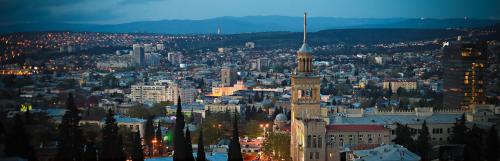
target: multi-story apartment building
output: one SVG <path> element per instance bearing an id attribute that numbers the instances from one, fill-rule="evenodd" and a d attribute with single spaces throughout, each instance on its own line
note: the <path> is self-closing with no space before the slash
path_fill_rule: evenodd
<path id="1" fill-rule="evenodd" d="M 139 84 L 133 85 L 131 87 L 131 92 L 130 97 L 132 101 L 135 101 L 140 103 L 151 102 L 158 103 L 163 101 L 167 101 L 167 90 L 166 86 L 162 85 L 147 85 L 143 83 Z"/>

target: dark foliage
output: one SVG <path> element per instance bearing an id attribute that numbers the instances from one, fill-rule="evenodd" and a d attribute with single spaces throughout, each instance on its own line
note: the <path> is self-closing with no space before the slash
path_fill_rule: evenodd
<path id="1" fill-rule="evenodd" d="M 132 147 L 131 156 L 132 161 L 144 161 L 144 154 L 141 141 L 140 135 L 140 131 L 136 132 L 134 134 L 133 140 L 134 139 Z"/>
<path id="2" fill-rule="evenodd" d="M 83 155 L 83 161 L 95 161 L 99 160 L 97 158 L 97 150 L 93 141 L 89 141 L 91 142 L 87 142 L 85 146 L 85 151 Z"/>
<path id="3" fill-rule="evenodd" d="M 178 100 L 176 114 L 176 119 L 174 133 L 174 153 L 173 160 L 176 161 L 193 161 L 194 159 L 191 153 L 188 152 L 188 148 L 186 139 L 183 131 L 185 126 L 184 116 L 182 112 L 181 100 L 179 96 Z"/>
<path id="4" fill-rule="evenodd" d="M 496 126 L 492 126 L 489 131 L 486 140 L 486 150 L 485 148 L 486 155 L 485 153 L 486 157 L 485 159 L 488 161 L 497 161 L 499 157 L 500 145 L 500 144 L 497 131 L 495 127 Z"/>
<path id="5" fill-rule="evenodd" d="M 425 119 L 422 125 L 421 131 L 417 139 L 416 143 L 417 149 L 417 154 L 422 157 L 421 158 L 422 161 L 427 161 L 430 159 L 429 156 L 429 150 L 431 147 L 429 142 L 431 138 L 430 137 L 429 129 L 428 128 Z"/>
<path id="6" fill-rule="evenodd" d="M 200 127 L 200 132 L 198 142 L 198 149 L 197 154 L 196 161 L 206 161 L 206 157 L 204 148 L 203 133 L 203 129 L 204 128 Z"/>
<path id="7" fill-rule="evenodd" d="M 63 161 L 77 161 L 82 160 L 84 151 L 85 140 L 79 125 L 80 118 L 79 113 L 75 105 L 73 95 L 70 93 L 66 102 L 67 110 L 64 116 L 63 116 L 61 124 L 59 126 L 58 145 L 57 149 L 56 160 Z"/>
<path id="8" fill-rule="evenodd" d="M 20 115 L 16 115 L 14 118 L 14 124 L 10 129 L 6 136 L 5 143 L 5 154 L 6 156 L 15 157 L 19 157 L 27 159 L 30 161 L 35 161 L 36 159 L 36 155 L 33 146 L 30 144 L 31 138 L 30 134 L 27 132 L 24 123 L 24 121 L 22 120 Z"/>
<path id="9" fill-rule="evenodd" d="M 124 154 L 122 138 L 123 137 L 117 133 L 119 129 L 117 125 L 116 121 L 114 118 L 114 114 L 112 110 L 109 110 L 106 119 L 104 128 L 102 130 L 102 151 L 101 160 L 103 160 L 124 161 L 126 158 Z"/>
<path id="10" fill-rule="evenodd" d="M 236 110 L 234 114 L 233 129 L 233 135 L 229 146 L 228 153 L 228 161 L 242 161 L 243 159 L 241 152 L 241 146 L 239 142 L 238 122 L 238 118 Z"/>

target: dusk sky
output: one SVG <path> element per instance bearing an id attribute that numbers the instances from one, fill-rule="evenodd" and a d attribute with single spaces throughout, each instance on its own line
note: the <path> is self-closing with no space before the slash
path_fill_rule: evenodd
<path id="1" fill-rule="evenodd" d="M 299 16 L 305 11 L 309 12 L 311 16 L 316 17 L 372 18 L 460 18 L 464 17 L 486 19 L 500 19 L 500 0 L 494 0 L 0 0 L 0 20 L 2 24 L 9 23 L 41 21 L 59 21 L 81 23 L 105 23 L 103 24 L 168 19 L 204 19 L 225 16 L 259 16 L 266 15 Z"/>

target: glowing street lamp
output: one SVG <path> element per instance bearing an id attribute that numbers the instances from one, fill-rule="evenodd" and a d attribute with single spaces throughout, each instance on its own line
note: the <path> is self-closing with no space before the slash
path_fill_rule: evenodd
<path id="1" fill-rule="evenodd" d="M 153 157 L 155 157 L 155 145 L 157 142 L 156 138 L 152 140 L 153 146 L 152 153 L 153 151 Z"/>
<path id="2" fill-rule="evenodd" d="M 264 138 L 267 133 L 266 132 L 266 131 L 269 126 L 269 123 L 265 123 L 267 124 L 260 124 L 260 127 L 263 128 L 264 132 Z"/>

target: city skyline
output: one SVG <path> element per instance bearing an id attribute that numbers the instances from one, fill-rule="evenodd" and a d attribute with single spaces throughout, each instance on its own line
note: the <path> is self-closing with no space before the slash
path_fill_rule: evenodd
<path id="1" fill-rule="evenodd" d="M 408 161 L 452 160 L 459 161 L 498 161 L 500 157 L 500 42 L 500 1 L 432 0 L 349 0 L 317 0 L 313 1 L 287 0 L 214 0 L 210 1 L 190 0 L 82 0 L 77 2 L 68 0 L 0 0 L 0 125 L 0 160 L 54 161 L 171 161 L 359 161 L 363 160 Z M 196 19 L 192 20 L 166 20 L 162 19 Z"/>

